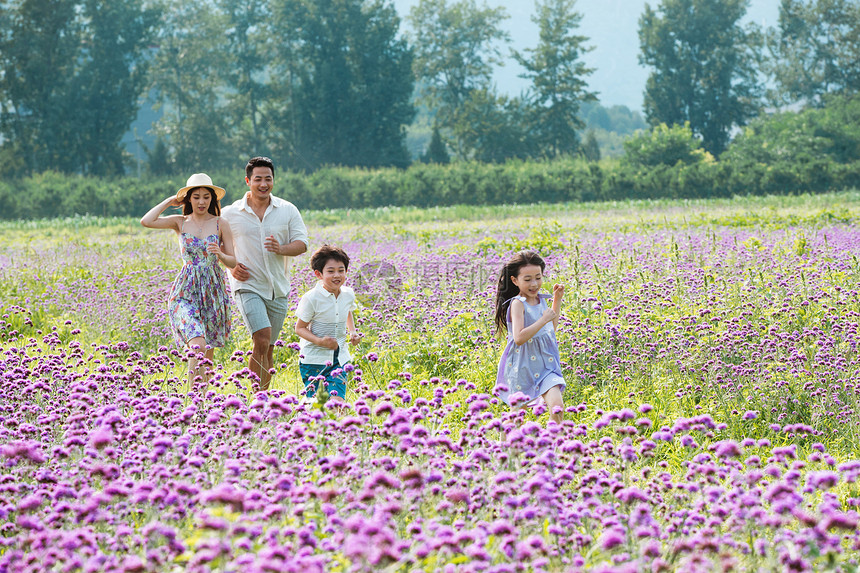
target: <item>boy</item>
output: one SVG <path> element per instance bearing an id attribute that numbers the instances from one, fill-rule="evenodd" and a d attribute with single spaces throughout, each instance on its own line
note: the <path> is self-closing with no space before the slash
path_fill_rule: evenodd
<path id="1" fill-rule="evenodd" d="M 314 396 L 317 390 L 317 382 L 310 379 L 325 376 L 325 384 L 332 399 L 345 400 L 346 390 L 346 375 L 343 368 L 351 359 L 346 342 L 348 337 L 350 344 L 357 344 L 361 337 L 356 330 L 353 315 L 355 296 L 353 289 L 344 285 L 350 258 L 341 248 L 325 245 L 311 255 L 311 267 L 319 281 L 314 288 L 303 295 L 297 307 L 295 331 L 300 338 L 300 370 L 307 398 Z"/>

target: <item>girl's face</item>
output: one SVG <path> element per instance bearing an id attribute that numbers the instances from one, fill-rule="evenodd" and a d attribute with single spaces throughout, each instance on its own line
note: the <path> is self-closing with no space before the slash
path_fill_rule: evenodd
<path id="1" fill-rule="evenodd" d="M 205 188 L 196 188 L 190 191 L 190 203 L 195 214 L 204 214 L 208 211 L 210 203 L 212 199 L 212 195 L 209 189 Z"/>
<path id="2" fill-rule="evenodd" d="M 527 265 L 520 268 L 517 277 L 511 277 L 511 281 L 519 288 L 521 295 L 531 299 L 537 296 L 541 289 L 543 277 L 540 266 L 534 265 Z"/>

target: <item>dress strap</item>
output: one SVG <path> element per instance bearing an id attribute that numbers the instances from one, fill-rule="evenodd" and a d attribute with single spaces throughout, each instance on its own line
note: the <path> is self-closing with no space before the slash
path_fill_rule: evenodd
<path id="1" fill-rule="evenodd" d="M 506 313 L 506 317 L 509 322 L 511 318 L 511 309 L 510 302 L 516 299 L 524 303 L 525 298 L 519 295 L 512 297 L 502 303 L 502 306 L 508 305 Z"/>
<path id="2" fill-rule="evenodd" d="M 522 301 L 525 301 L 524 297 L 518 295 L 505 300 L 502 304 L 502 306 L 509 305 L 513 300 L 518 299 Z"/>

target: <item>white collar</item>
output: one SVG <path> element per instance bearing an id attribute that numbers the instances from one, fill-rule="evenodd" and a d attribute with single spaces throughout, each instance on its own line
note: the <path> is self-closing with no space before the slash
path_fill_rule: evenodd
<path id="1" fill-rule="evenodd" d="M 324 286 L 322 281 L 318 281 L 314 288 L 319 291 L 319 292 L 325 296 L 329 296 L 337 298 L 337 296 L 333 293 L 327 290 Z M 342 289 L 340 294 L 342 294 Z"/>
<path id="2" fill-rule="evenodd" d="M 266 212 L 268 212 L 269 207 L 274 208 L 278 208 L 282 206 L 283 202 L 280 198 L 270 194 L 270 202 L 266 208 Z M 246 211 L 253 212 L 253 211 L 248 202 L 248 198 L 251 191 L 246 191 L 241 200 L 241 209 Z"/>

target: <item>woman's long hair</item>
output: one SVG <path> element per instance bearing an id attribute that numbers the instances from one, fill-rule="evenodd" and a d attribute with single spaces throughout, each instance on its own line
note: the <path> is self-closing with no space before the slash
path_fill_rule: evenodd
<path id="1" fill-rule="evenodd" d="M 214 191 L 208 187 L 202 186 L 204 187 L 198 187 L 188 190 L 182 200 L 183 206 L 183 215 L 189 215 L 193 213 L 193 208 L 191 204 L 191 196 L 193 192 L 199 189 L 207 191 L 210 196 L 210 203 L 207 212 L 215 216 L 220 216 L 221 209 L 220 208 L 220 203 Z"/>
<path id="2" fill-rule="evenodd" d="M 507 302 L 520 293 L 519 288 L 511 281 L 511 277 L 518 277 L 521 267 L 532 265 L 540 267 L 542 274 L 546 266 L 544 261 L 535 251 L 520 251 L 501 269 L 498 280 L 495 307 L 495 317 L 494 321 L 498 331 L 507 330 Z"/>

